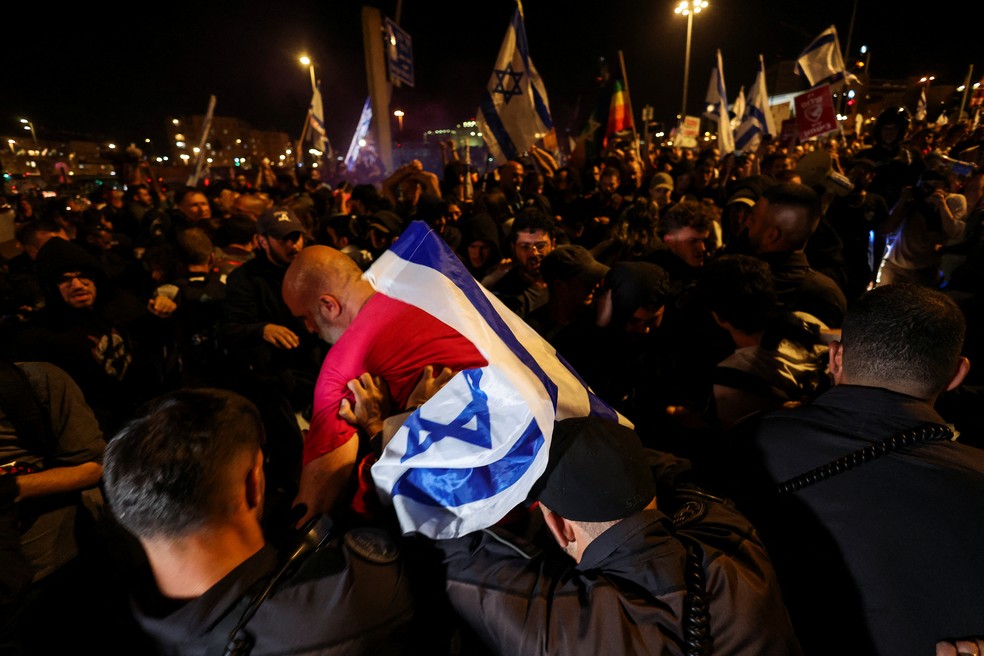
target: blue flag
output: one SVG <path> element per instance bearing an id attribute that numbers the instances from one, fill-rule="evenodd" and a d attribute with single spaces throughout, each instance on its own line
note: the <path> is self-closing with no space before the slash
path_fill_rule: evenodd
<path id="1" fill-rule="evenodd" d="M 421 221 L 415 221 L 364 275 L 378 291 L 428 312 L 470 340 L 489 363 L 486 367 L 460 371 L 430 400 L 410 415 L 370 469 L 380 498 L 394 507 L 404 533 L 418 532 L 434 539 L 457 537 L 493 525 L 522 502 L 545 469 L 554 422 L 568 417 L 597 416 L 632 424 L 594 394 L 551 345 L 475 280 L 443 239 Z"/>
<path id="2" fill-rule="evenodd" d="M 500 48 L 494 70 L 481 101 L 476 119 L 489 153 L 499 165 L 517 157 L 528 150 L 537 140 L 546 136 L 553 127 L 546 90 L 530 57 L 523 18 L 518 6 Z"/>

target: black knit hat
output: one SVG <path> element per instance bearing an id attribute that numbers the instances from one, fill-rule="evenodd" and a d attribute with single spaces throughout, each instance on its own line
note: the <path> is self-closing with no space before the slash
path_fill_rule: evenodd
<path id="1" fill-rule="evenodd" d="M 535 486 L 531 496 L 565 518 L 577 521 L 600 522 L 622 519 L 646 507 L 656 495 L 656 486 L 646 453 L 637 434 L 627 427 L 613 421 L 592 417 L 565 419 L 555 424 L 547 468 Z"/>
<path id="2" fill-rule="evenodd" d="M 99 283 L 103 277 L 103 270 L 98 259 L 83 248 L 73 242 L 67 241 L 59 237 L 52 237 L 39 249 L 35 263 L 37 273 L 42 284 L 56 286 L 62 275 L 67 272 L 78 272 L 87 274 Z"/>

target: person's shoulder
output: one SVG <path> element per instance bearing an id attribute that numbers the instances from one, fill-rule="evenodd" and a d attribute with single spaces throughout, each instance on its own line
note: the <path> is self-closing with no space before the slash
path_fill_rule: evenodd
<path id="1" fill-rule="evenodd" d="M 841 305 L 846 306 L 846 298 L 834 279 L 826 273 L 810 268 L 805 274 L 804 284 L 821 289 L 829 295 Z"/>
<path id="2" fill-rule="evenodd" d="M 44 361 L 26 361 L 15 363 L 33 385 L 38 386 L 53 381 L 63 384 L 73 382 L 69 374 L 55 364 Z"/>
<path id="3" fill-rule="evenodd" d="M 366 302 L 358 314 L 355 321 L 362 325 L 373 324 L 375 332 L 384 332 L 388 330 L 398 330 L 405 333 L 410 326 L 419 331 L 422 326 L 435 324 L 446 325 L 436 317 L 417 305 L 389 296 L 381 292 L 376 292 Z"/>

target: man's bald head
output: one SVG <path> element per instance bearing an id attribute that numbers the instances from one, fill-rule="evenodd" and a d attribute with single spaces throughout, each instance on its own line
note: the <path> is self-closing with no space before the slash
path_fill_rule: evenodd
<path id="1" fill-rule="evenodd" d="M 355 317 L 365 302 L 375 292 L 370 283 L 362 277 L 362 271 L 354 260 L 337 249 L 322 245 L 314 245 L 304 249 L 294 257 L 285 274 L 282 290 L 284 300 L 294 315 L 302 319 L 309 331 L 320 336 L 330 343 L 334 343 Z"/>

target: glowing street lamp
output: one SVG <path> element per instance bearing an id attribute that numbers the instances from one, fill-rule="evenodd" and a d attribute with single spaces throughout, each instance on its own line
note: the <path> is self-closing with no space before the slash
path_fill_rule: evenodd
<path id="1" fill-rule="evenodd" d="M 687 32 L 684 75 L 681 120 L 686 116 L 688 84 L 693 22 L 694 16 L 709 6 L 707 0 L 681 0 L 680 4 L 674 9 L 674 13 L 686 16 L 688 21 L 687 26 Z"/>
<path id="2" fill-rule="evenodd" d="M 24 124 L 25 130 L 29 130 L 32 136 L 36 149 L 39 149 L 39 145 L 35 130 L 34 125 L 31 121 L 25 118 L 20 118 L 19 120 L 21 124 Z"/>
<path id="3" fill-rule="evenodd" d="M 313 92 L 317 90 L 317 85 L 314 65 L 312 60 L 306 55 L 302 55 L 299 59 L 300 63 L 305 66 L 308 66 L 310 74 L 312 89 Z"/>
<path id="4" fill-rule="evenodd" d="M 397 118 L 398 122 L 399 129 L 402 133 L 403 127 L 403 120 L 405 113 L 401 110 L 398 109 L 393 112 L 393 115 Z"/>

